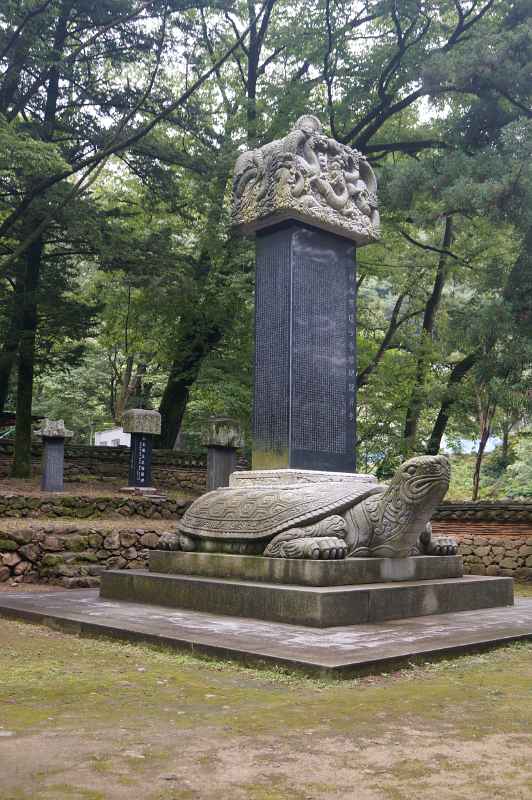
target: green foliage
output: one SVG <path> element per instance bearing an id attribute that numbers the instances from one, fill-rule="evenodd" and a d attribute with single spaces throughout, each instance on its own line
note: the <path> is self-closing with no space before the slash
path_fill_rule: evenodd
<path id="1" fill-rule="evenodd" d="M 525 401 L 531 361 L 532 168 L 529 71 L 532 31 L 527 0 L 462 4 L 445 0 L 427 4 L 386 0 L 354 8 L 352 1 L 271 0 L 267 3 L 153 3 L 149 7 L 126 0 L 68 5 L 52 0 L 27 18 L 28 4 L 6 2 L 0 13 L 0 50 L 4 72 L 0 82 L 0 328 L 6 346 L 0 352 L 0 377 L 11 374 L 24 276 L 24 253 L 37 225 L 43 228 L 38 290 L 25 294 L 23 304 L 36 305 L 35 368 L 37 387 L 34 411 L 60 415 L 86 439 L 90 426 L 119 420 L 124 407 L 141 401 L 163 412 L 163 443 L 171 447 L 179 430 L 195 435 L 211 413 L 237 416 L 250 440 L 253 274 L 253 244 L 234 238 L 229 228 L 231 171 L 237 152 L 283 135 L 301 113 L 315 110 L 334 136 L 368 154 L 378 173 L 383 242 L 359 251 L 358 356 L 358 467 L 387 477 L 407 451 L 424 452 L 445 433 L 450 441 L 479 437 L 478 387 L 498 400 L 493 426 L 509 431 L 528 414 Z M 248 26 L 249 36 L 186 103 L 167 111 L 179 92 L 206 72 Z M 508 474 L 506 456 L 486 457 L 484 481 L 500 483 Z M 452 218 L 452 239 L 442 255 L 442 240 Z M 407 449 L 407 422 L 413 414 L 415 422 Z"/>
<path id="2" fill-rule="evenodd" d="M 532 498 L 532 435 L 529 433 L 520 436 L 515 448 L 515 454 L 513 463 L 509 465 L 504 474 L 501 484 L 500 491 L 506 495 L 513 498 Z"/>

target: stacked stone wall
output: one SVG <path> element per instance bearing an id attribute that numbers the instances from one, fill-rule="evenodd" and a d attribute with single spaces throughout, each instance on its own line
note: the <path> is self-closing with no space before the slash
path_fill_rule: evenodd
<path id="1" fill-rule="evenodd" d="M 59 528 L 44 524 L 15 530 L 0 529 L 0 582 L 10 581 L 21 584 L 38 582 L 56 584 L 71 588 L 87 588 L 99 586 L 99 575 L 106 569 L 146 569 L 149 550 L 158 549 L 160 537 L 165 533 L 175 533 L 175 524 L 169 523 L 167 528 L 148 524 L 133 528 L 105 530 L 88 527 L 73 526 Z"/>
<path id="2" fill-rule="evenodd" d="M 129 457 L 129 447 L 100 447 L 65 444 L 65 482 L 73 482 L 91 478 L 102 481 L 122 479 L 127 485 Z M 202 492 L 206 488 L 206 455 L 168 450 L 153 450 L 152 476 L 154 484 L 162 489 L 179 488 Z M 9 442 L 0 442 L 0 478 L 6 478 L 10 473 L 13 455 L 13 444 Z M 40 474 L 42 458 L 42 445 L 35 441 L 32 445 L 32 467 L 34 474 Z"/>
<path id="3" fill-rule="evenodd" d="M 518 580 L 532 581 L 532 503 L 520 502 L 471 502 L 467 503 L 445 503 L 439 506 L 432 523 L 434 534 L 454 536 L 459 542 L 459 554 L 463 557 L 465 573 L 469 574 L 510 576 Z"/>
<path id="4" fill-rule="evenodd" d="M 148 497 L 118 496 L 84 496 L 51 494 L 43 495 L 27 495 L 5 494 L 0 496 L 0 517 L 15 518 L 67 517 L 74 519 L 118 518 L 123 517 L 138 517 L 150 519 L 177 519 L 189 503 L 168 499 L 152 499 Z"/>

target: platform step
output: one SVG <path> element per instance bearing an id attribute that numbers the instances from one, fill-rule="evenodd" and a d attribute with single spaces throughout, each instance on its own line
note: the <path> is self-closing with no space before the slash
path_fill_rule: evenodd
<path id="1" fill-rule="evenodd" d="M 322 628 L 376 622 L 483 608 L 513 605 L 513 581 L 509 578 L 490 578 L 478 576 L 468 576 L 461 578 L 389 583 L 374 583 L 350 586 L 307 587 L 259 582 L 156 573 L 142 570 L 110 570 L 101 575 L 101 598 L 153 604 L 240 617 L 245 617 Z"/>
<path id="2" fill-rule="evenodd" d="M 462 560 L 460 556 L 420 556 L 400 559 L 382 558 L 363 558 L 336 560 L 284 559 L 260 556 L 213 553 L 182 552 L 154 550 L 149 554 L 149 568 L 152 572 L 270 583 L 307 586 L 339 586 L 386 582 L 457 578 L 463 575 Z"/>

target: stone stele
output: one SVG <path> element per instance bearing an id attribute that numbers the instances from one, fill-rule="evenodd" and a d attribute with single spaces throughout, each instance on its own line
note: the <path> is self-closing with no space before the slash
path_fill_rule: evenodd
<path id="1" fill-rule="evenodd" d="M 450 465 L 446 456 L 419 456 L 406 461 L 397 471 L 388 485 L 378 484 L 372 476 L 351 475 L 349 480 L 335 481 L 328 476 L 322 482 L 316 474 L 312 483 L 295 482 L 287 485 L 273 479 L 270 484 L 252 485 L 249 474 L 242 480 L 243 488 L 225 488 L 210 492 L 197 499 L 186 512 L 179 524 L 178 548 L 185 551 L 261 554 L 269 557 L 328 559 L 359 557 L 403 558 L 413 554 L 455 555 L 457 547 L 455 542 L 447 538 L 433 539 L 429 519 L 447 491 L 450 477 Z M 241 482 L 236 480 L 233 487 Z"/>
<path id="2" fill-rule="evenodd" d="M 122 425 L 124 432 L 133 433 L 142 433 L 156 435 L 160 434 L 161 430 L 161 416 L 158 411 L 142 409 L 129 409 L 122 415 Z"/>
<path id="3" fill-rule="evenodd" d="M 73 436 L 73 431 L 66 429 L 64 425 L 64 420 L 52 420 L 45 418 L 41 429 L 35 432 L 36 434 L 41 436 L 44 438 L 69 438 Z"/>
<path id="4" fill-rule="evenodd" d="M 379 214 L 377 209 L 376 180 L 372 169 L 364 157 L 357 151 L 325 135 L 320 122 L 315 116 L 305 115 L 298 119 L 293 129 L 282 139 L 271 142 L 257 149 L 246 151 L 238 157 L 234 170 L 232 223 L 235 228 L 246 234 L 288 219 L 296 220 L 352 240 L 359 246 L 377 241 L 379 237 Z"/>

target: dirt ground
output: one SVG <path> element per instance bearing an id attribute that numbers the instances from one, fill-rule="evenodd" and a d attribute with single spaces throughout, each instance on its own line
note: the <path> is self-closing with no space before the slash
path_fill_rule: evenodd
<path id="1" fill-rule="evenodd" d="M 28 496 L 38 496 L 42 497 L 62 495 L 104 496 L 111 497 L 119 494 L 119 489 L 127 483 L 127 480 L 118 478 L 104 481 L 90 479 L 82 481 L 65 481 L 65 491 L 60 493 L 46 493 L 41 491 L 40 486 L 40 477 L 36 476 L 30 479 L 0 478 L 0 494 L 18 494 Z M 120 494 L 121 498 L 126 495 Z"/>
<path id="2" fill-rule="evenodd" d="M 0 494 L 29 496 L 45 498 L 50 497 L 74 496 L 95 497 L 119 497 L 126 500 L 129 495 L 119 490 L 127 484 L 127 478 L 112 478 L 105 480 L 99 480 L 90 478 L 80 481 L 64 481 L 64 492 L 45 493 L 40 490 L 40 476 L 35 476 L 29 479 L 0 478 Z M 171 500 L 190 500 L 198 496 L 199 491 L 179 489 L 165 489 L 160 492 Z M 139 497 L 137 494 L 132 497 Z"/>
<path id="3" fill-rule="evenodd" d="M 341 682 L 314 680 L 199 659 L 158 648 L 71 636 L 43 627 L 0 619 L 0 800 L 227 800 L 412 800 L 487 800 L 495 797 L 528 800 L 532 797 L 532 643 L 518 644 L 481 654 L 412 667 L 396 673 Z"/>

